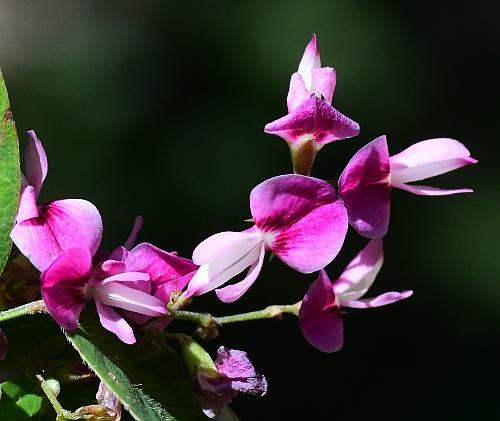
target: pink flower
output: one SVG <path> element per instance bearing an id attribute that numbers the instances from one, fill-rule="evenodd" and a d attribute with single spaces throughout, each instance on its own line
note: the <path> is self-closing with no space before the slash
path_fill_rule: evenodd
<path id="1" fill-rule="evenodd" d="M 319 50 L 316 43 L 316 37 L 314 34 L 305 51 L 297 72 L 292 75 L 287 101 L 289 114 L 266 125 L 264 131 L 267 133 L 274 134 L 286 140 L 290 148 L 295 172 L 300 174 L 309 175 L 316 153 L 327 143 L 356 136 L 360 129 L 358 124 L 341 113 L 331 106 L 336 80 L 335 69 L 327 67 L 321 67 Z"/>
<path id="2" fill-rule="evenodd" d="M 193 262 L 201 266 L 189 284 L 185 296 L 200 295 L 218 288 L 247 268 L 249 269 L 244 279 L 238 283 L 216 290 L 218 297 L 225 302 L 232 302 L 241 297 L 255 281 L 261 270 L 266 250 L 270 250 L 287 265 L 302 273 L 311 273 L 324 267 L 334 259 L 343 244 L 348 224 L 346 211 L 341 201 L 337 200 L 334 189 L 327 182 L 314 178 L 297 175 L 282 175 L 265 181 L 254 188 L 250 195 L 250 207 L 255 226 L 243 232 L 224 232 L 213 235 L 197 246 L 193 254 Z"/>
<path id="3" fill-rule="evenodd" d="M 93 267 L 91 254 L 86 248 L 73 248 L 65 251 L 42 273 L 41 282 L 42 295 L 50 313 L 57 323 L 67 330 L 75 330 L 79 316 L 87 299 L 94 299 L 102 326 L 117 335 L 123 342 L 130 344 L 136 342 L 132 328 L 124 317 L 138 324 L 144 323 L 147 319 L 167 314 L 166 304 L 174 290 L 182 290 L 190 280 L 197 268 L 191 261 L 166 252 L 148 243 L 142 243 L 130 251 L 125 250 L 120 260 L 109 259 Z"/>
<path id="4" fill-rule="evenodd" d="M 245 352 L 221 346 L 218 350 L 216 362 L 210 367 L 198 368 L 195 373 L 195 379 L 201 404 L 204 412 L 208 417 L 213 418 L 217 416 L 225 406 L 229 404 L 232 400 L 239 392 L 256 396 L 262 396 L 266 394 L 268 385 L 264 376 L 257 373 Z"/>
<path id="5" fill-rule="evenodd" d="M 336 84 L 336 72 L 334 68 L 328 67 L 321 67 L 320 52 L 317 43 L 316 35 L 313 34 L 309 43 L 306 47 L 297 72 L 292 75 L 287 100 L 288 112 L 290 113 L 313 95 L 324 99 L 328 104 L 332 104 L 333 95 Z"/>
<path id="6" fill-rule="evenodd" d="M 338 280 L 332 283 L 323 269 L 316 281 L 311 285 L 303 300 L 299 315 L 299 323 L 304 336 L 313 346 L 324 352 L 334 352 L 340 350 L 343 344 L 343 325 L 341 313 L 341 307 L 360 308 L 368 308 L 386 305 L 408 297 L 412 295 L 413 291 L 393 292 L 388 292 L 373 298 L 362 298 L 366 293 L 373 283 L 383 263 L 383 245 L 381 239 L 373 239 L 368 244 L 348 265 Z"/>
<path id="7" fill-rule="evenodd" d="M 466 147 L 456 140 L 446 138 L 432 139 L 419 142 L 409 147 L 400 153 L 390 157 L 385 136 L 380 136 L 359 150 L 350 161 L 339 179 L 339 194 L 348 210 L 350 223 L 358 233 L 366 237 L 375 238 L 383 237 L 386 233 L 388 228 L 390 212 L 390 193 L 392 187 L 406 190 L 414 194 L 431 196 L 473 192 L 467 188 L 447 190 L 426 186 L 407 184 L 413 182 L 436 176 L 470 164 L 474 164 L 478 161 L 471 157 Z"/>
<path id="8" fill-rule="evenodd" d="M 26 177 L 22 176 L 21 195 L 19 208 L 15 225 L 11 233 L 11 238 L 19 249 L 31 262 L 38 270 L 43 271 L 65 250 L 75 247 L 85 247 L 93 254 L 97 251 L 102 235 L 102 222 L 100 214 L 94 205 L 86 200 L 76 199 L 71 199 L 52 201 L 38 206 L 37 200 L 48 170 L 47 158 L 41 142 L 37 137 L 34 131 L 28 131 L 29 136 L 26 153 Z"/>

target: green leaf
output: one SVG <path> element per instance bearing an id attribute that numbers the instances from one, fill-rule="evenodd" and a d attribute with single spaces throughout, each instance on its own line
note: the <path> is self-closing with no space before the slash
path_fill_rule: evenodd
<path id="1" fill-rule="evenodd" d="M 0 386 L 2 393 L 0 401 L 0 420 L 27 420 L 37 415 L 42 407 L 43 398 L 37 384 L 32 379 L 23 376 L 3 382 Z"/>
<path id="2" fill-rule="evenodd" d="M 7 354 L 6 358 L 0 363 L 0 370 L 17 370 L 22 369 L 32 375 L 45 371 L 54 365 L 60 357 L 60 354 L 66 351 L 71 351 L 60 328 L 48 314 L 38 314 L 36 315 L 25 316 L 2 322 L 1 327 L 7 338 L 8 343 Z"/>
<path id="3" fill-rule="evenodd" d="M 145 358 L 141 358 L 145 347 L 144 343 L 132 346 L 122 343 L 111 333 L 103 329 L 96 316 L 95 309 L 91 309 L 80 316 L 80 323 L 77 330 L 67 333 L 67 338 L 79 353 L 81 357 L 96 374 L 115 393 L 135 419 L 141 421 L 164 421 L 168 420 L 197 421 L 206 421 L 194 393 L 180 358 L 172 351 L 168 349 L 159 349 L 154 358 L 149 355 Z M 154 348 L 154 343 L 147 342 L 146 347 Z"/>
<path id="4" fill-rule="evenodd" d="M 0 70 L 0 148 L 0 272 L 1 274 L 11 250 L 11 241 L 9 236 L 12 229 L 17 211 L 19 199 L 20 187 L 19 148 L 16 129 L 11 110 L 7 92 L 3 76 Z"/>

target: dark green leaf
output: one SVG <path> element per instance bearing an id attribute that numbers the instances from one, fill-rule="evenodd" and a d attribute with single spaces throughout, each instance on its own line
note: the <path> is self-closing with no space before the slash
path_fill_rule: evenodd
<path id="1" fill-rule="evenodd" d="M 40 389 L 35 381 L 23 376 L 7 380 L 1 384 L 2 395 L 0 401 L 0 420 L 14 420 L 18 421 L 27 420 L 38 414 L 42 406 L 43 397 Z"/>
<path id="2" fill-rule="evenodd" d="M 90 309 L 85 313 L 81 315 L 79 328 L 75 332 L 67 332 L 67 337 L 83 359 L 98 376 L 118 397 L 136 420 L 145 421 L 155 421 L 176 420 L 187 421 L 206 420 L 194 395 L 192 386 L 188 379 L 180 359 L 174 352 L 167 349 L 157 352 L 155 357 L 147 359 L 141 357 L 144 344 L 132 346 L 126 345 L 121 342 L 112 334 L 102 328 L 95 314 L 95 309 Z"/>
<path id="3" fill-rule="evenodd" d="M 0 273 L 2 272 L 10 252 L 11 246 L 10 233 L 13 227 L 19 200 L 20 180 L 19 157 L 19 149 L 16 129 L 12 114 L 5 84 L 2 74 L 0 70 L 0 178 Z"/>
<path id="4" fill-rule="evenodd" d="M 8 342 L 8 349 L 6 358 L 0 364 L 0 370 L 22 370 L 32 376 L 48 369 L 56 363 L 58 354 L 65 350 L 71 350 L 66 341 L 59 327 L 48 314 L 40 314 L 39 315 L 25 316 L 3 322 L 1 327 L 7 338 Z"/>

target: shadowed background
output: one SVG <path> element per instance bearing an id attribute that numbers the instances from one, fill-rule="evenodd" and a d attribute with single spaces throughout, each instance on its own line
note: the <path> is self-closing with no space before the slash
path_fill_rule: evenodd
<path id="1" fill-rule="evenodd" d="M 85 198 L 96 204 L 104 218 L 103 248 L 110 249 L 127 238 L 134 216 L 140 212 L 146 220 L 140 239 L 188 257 L 199 242 L 216 231 L 246 229 L 243 219 L 249 218 L 248 195 L 252 187 L 267 178 L 292 171 L 285 141 L 263 133 L 264 124 L 285 114 L 288 82 L 313 31 L 318 35 L 323 64 L 338 69 L 334 106 L 361 124 L 361 136 L 327 146 L 319 153 L 312 175 L 325 179 L 337 178 L 353 153 L 378 135 L 387 134 L 392 154 L 422 139 L 451 136 L 463 142 L 480 163 L 429 182 L 440 187 L 473 187 L 475 194 L 428 198 L 394 190 L 390 230 L 385 242 L 386 262 L 372 291 L 415 289 L 412 299 L 384 308 L 348 312 L 345 318 L 345 346 L 338 354 L 322 354 L 304 342 L 293 316 L 281 321 L 259 321 L 224 327 L 218 340 L 206 345 L 213 353 L 219 344 L 246 350 L 271 387 L 266 398 L 238 397 L 232 405 L 243 421 L 261 419 L 418 420 L 439 418 L 461 420 L 498 417 L 498 360 L 500 308 L 499 250 L 498 137 L 499 58 L 500 34 L 494 2 L 421 1 L 417 2 L 386 1 L 366 4 L 344 1 L 208 1 L 86 2 L 0 0 L 0 57 L 23 147 L 26 130 L 33 128 L 45 144 L 50 168 L 42 199 Z M 266 264 L 258 282 L 239 302 L 225 306 L 208 296 L 199 299 L 194 307 L 221 315 L 256 309 L 270 304 L 294 302 L 302 298 L 314 276 L 298 275 L 276 259 Z M 350 231 L 344 248 L 327 270 L 333 279 L 366 242 Z"/>

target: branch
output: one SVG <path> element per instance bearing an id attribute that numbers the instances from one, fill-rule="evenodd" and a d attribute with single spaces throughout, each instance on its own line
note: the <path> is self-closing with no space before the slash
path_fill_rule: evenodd
<path id="1" fill-rule="evenodd" d="M 0 322 L 6 321 L 12 319 L 26 315 L 32 315 L 42 313 L 47 313 L 48 311 L 46 306 L 43 300 L 38 300 L 4 311 L 0 312 Z"/>
<path id="2" fill-rule="evenodd" d="M 231 323 L 263 319 L 279 319 L 286 313 L 298 316 L 300 308 L 302 302 L 300 301 L 291 305 L 271 305 L 262 310 L 255 311 L 233 315 L 217 317 L 207 313 L 201 313 L 178 310 L 171 310 L 171 316 L 174 319 L 191 321 L 196 323 L 203 327 L 209 328 L 215 325 L 220 326 Z"/>

